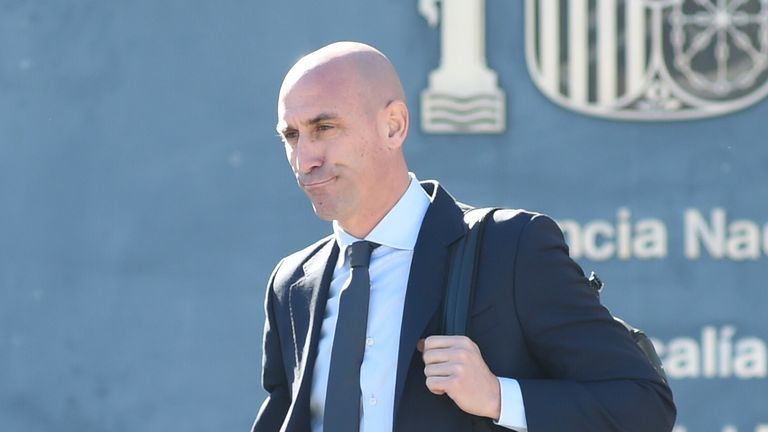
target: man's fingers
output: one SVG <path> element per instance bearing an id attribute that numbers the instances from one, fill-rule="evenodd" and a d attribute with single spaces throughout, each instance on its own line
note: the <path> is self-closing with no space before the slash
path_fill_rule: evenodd
<path id="1" fill-rule="evenodd" d="M 446 393 L 446 387 L 450 382 L 450 378 L 444 377 L 426 377 L 426 385 L 429 390 L 434 394 L 438 395 L 442 395 Z"/>
<path id="2" fill-rule="evenodd" d="M 446 377 L 458 375 L 462 373 L 463 369 L 463 365 L 454 363 L 438 363 L 436 364 L 429 364 L 425 366 L 424 371 L 426 377 Z"/>
<path id="3" fill-rule="evenodd" d="M 428 350 L 425 350 L 422 355 L 425 364 L 430 364 L 449 362 L 452 358 L 451 350 L 447 349 L 432 349 Z"/>
<path id="4" fill-rule="evenodd" d="M 429 336 L 424 341 L 424 350 L 457 347 L 469 347 L 475 344 L 470 339 L 465 336 Z"/>
<path id="5" fill-rule="evenodd" d="M 451 347 L 453 348 L 448 348 L 426 349 L 423 353 L 422 357 L 425 364 L 431 364 L 453 362 L 465 363 L 470 361 L 472 356 L 472 350 L 462 347 Z"/>
<path id="6" fill-rule="evenodd" d="M 465 362 L 469 360 L 473 351 L 477 350 L 476 345 L 469 338 L 462 336 L 432 336 L 421 340 L 417 344 L 417 349 L 422 353 L 423 361 L 427 364 L 431 364 L 447 362 Z"/>
<path id="7" fill-rule="evenodd" d="M 479 347 L 471 340 L 462 336 L 430 336 L 418 344 L 424 363 L 425 385 L 431 393 L 438 395 L 447 395 L 463 410 L 467 413 L 498 419 L 500 410 L 500 390 L 498 378 L 492 373 L 483 359 Z"/>

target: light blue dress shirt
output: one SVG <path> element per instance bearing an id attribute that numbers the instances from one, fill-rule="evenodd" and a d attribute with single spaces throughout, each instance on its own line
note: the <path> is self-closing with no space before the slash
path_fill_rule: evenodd
<path id="1" fill-rule="evenodd" d="M 415 245 L 424 216 L 430 203 L 429 197 L 412 173 L 408 190 L 365 239 L 381 245 L 373 251 L 369 268 L 371 284 L 366 345 L 361 371 L 361 432 L 391 432 L 393 427 L 394 396 L 400 332 L 408 278 Z M 361 240 L 349 235 L 334 221 L 333 228 L 340 251 L 329 290 L 328 298 L 320 334 L 310 396 L 310 406 L 313 432 L 323 432 L 323 414 L 329 373 L 331 352 L 338 313 L 339 297 L 349 277 L 350 270 L 346 250 L 351 243 Z M 499 378 L 502 391 L 502 408 L 499 425 L 522 432 L 527 431 L 520 387 L 515 379 Z"/>

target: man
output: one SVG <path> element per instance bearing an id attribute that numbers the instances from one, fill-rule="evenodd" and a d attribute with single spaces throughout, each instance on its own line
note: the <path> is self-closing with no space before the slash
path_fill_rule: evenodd
<path id="1" fill-rule="evenodd" d="M 472 427 L 524 431 L 631 431 L 654 432 L 671 430 L 675 415 L 671 392 L 631 339 L 600 304 L 579 267 L 569 258 L 561 231 L 547 216 L 512 210 L 497 211 L 486 230 L 478 283 L 469 325 L 469 337 L 440 336 L 441 303 L 448 267 L 450 245 L 466 233 L 462 207 L 435 182 L 419 183 L 408 170 L 402 149 L 410 121 L 400 78 L 386 57 L 374 48 L 357 42 L 333 43 L 300 59 L 287 74 L 279 92 L 277 129 L 284 141 L 287 157 L 299 185 L 308 196 L 318 217 L 333 222 L 334 234 L 280 261 L 267 286 L 262 379 L 268 395 L 255 421 L 253 431 L 373 432 L 380 431 L 470 431 Z M 371 261 L 356 264 L 351 256 L 364 248 Z M 360 294 L 367 306 L 348 307 Z M 355 361 L 347 358 L 358 348 L 361 354 Z"/>

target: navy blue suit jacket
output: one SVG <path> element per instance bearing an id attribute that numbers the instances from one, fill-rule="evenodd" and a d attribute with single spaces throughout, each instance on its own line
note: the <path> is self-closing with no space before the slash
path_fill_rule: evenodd
<path id="1" fill-rule="evenodd" d="M 570 258 L 560 228 L 546 216 L 515 210 L 499 210 L 486 228 L 475 298 L 469 325 L 469 335 L 478 346 L 491 371 L 498 376 L 516 378 L 521 386 L 529 432 L 606 431 L 662 432 L 671 430 L 676 414 L 670 389 L 656 373 L 622 325 L 616 323 L 589 286 L 580 267 Z M 339 249 L 331 236 L 283 259 L 272 274 L 266 293 L 266 318 L 263 353 L 262 383 L 268 394 L 253 425 L 253 432 L 310 431 L 309 393 L 326 298 Z M 394 430 L 398 432 L 447 431 L 471 431 L 472 417 L 461 411 L 447 396 L 435 396 L 425 387 L 424 364 L 416 348 L 418 339 L 438 333 L 449 257 L 449 246 L 467 232 L 461 206 L 435 182 L 422 183 L 431 198 L 416 244 L 406 294 L 396 374 Z"/>

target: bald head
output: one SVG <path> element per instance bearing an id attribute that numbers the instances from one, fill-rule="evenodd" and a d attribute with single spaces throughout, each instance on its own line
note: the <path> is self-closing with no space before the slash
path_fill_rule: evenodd
<path id="1" fill-rule="evenodd" d="M 280 92 L 281 99 L 297 85 L 305 81 L 326 80 L 337 80 L 347 88 L 351 88 L 364 99 L 378 106 L 395 100 L 404 101 L 405 97 L 400 79 L 395 69 L 387 57 L 377 49 L 366 44 L 355 42 L 337 42 L 321 48 L 301 58 L 290 70 L 283 81 Z"/>
<path id="2" fill-rule="evenodd" d="M 397 202 L 407 188 L 410 180 L 402 148 L 409 127 L 409 116 L 400 79 L 390 61 L 379 51 L 368 45 L 352 42 L 339 42 L 324 47 L 301 58 L 289 71 L 282 84 L 279 97 L 277 129 L 284 141 L 287 157 L 299 185 L 309 197 L 317 214 L 323 219 L 337 221 L 342 228 L 355 237 L 363 238 Z"/>

